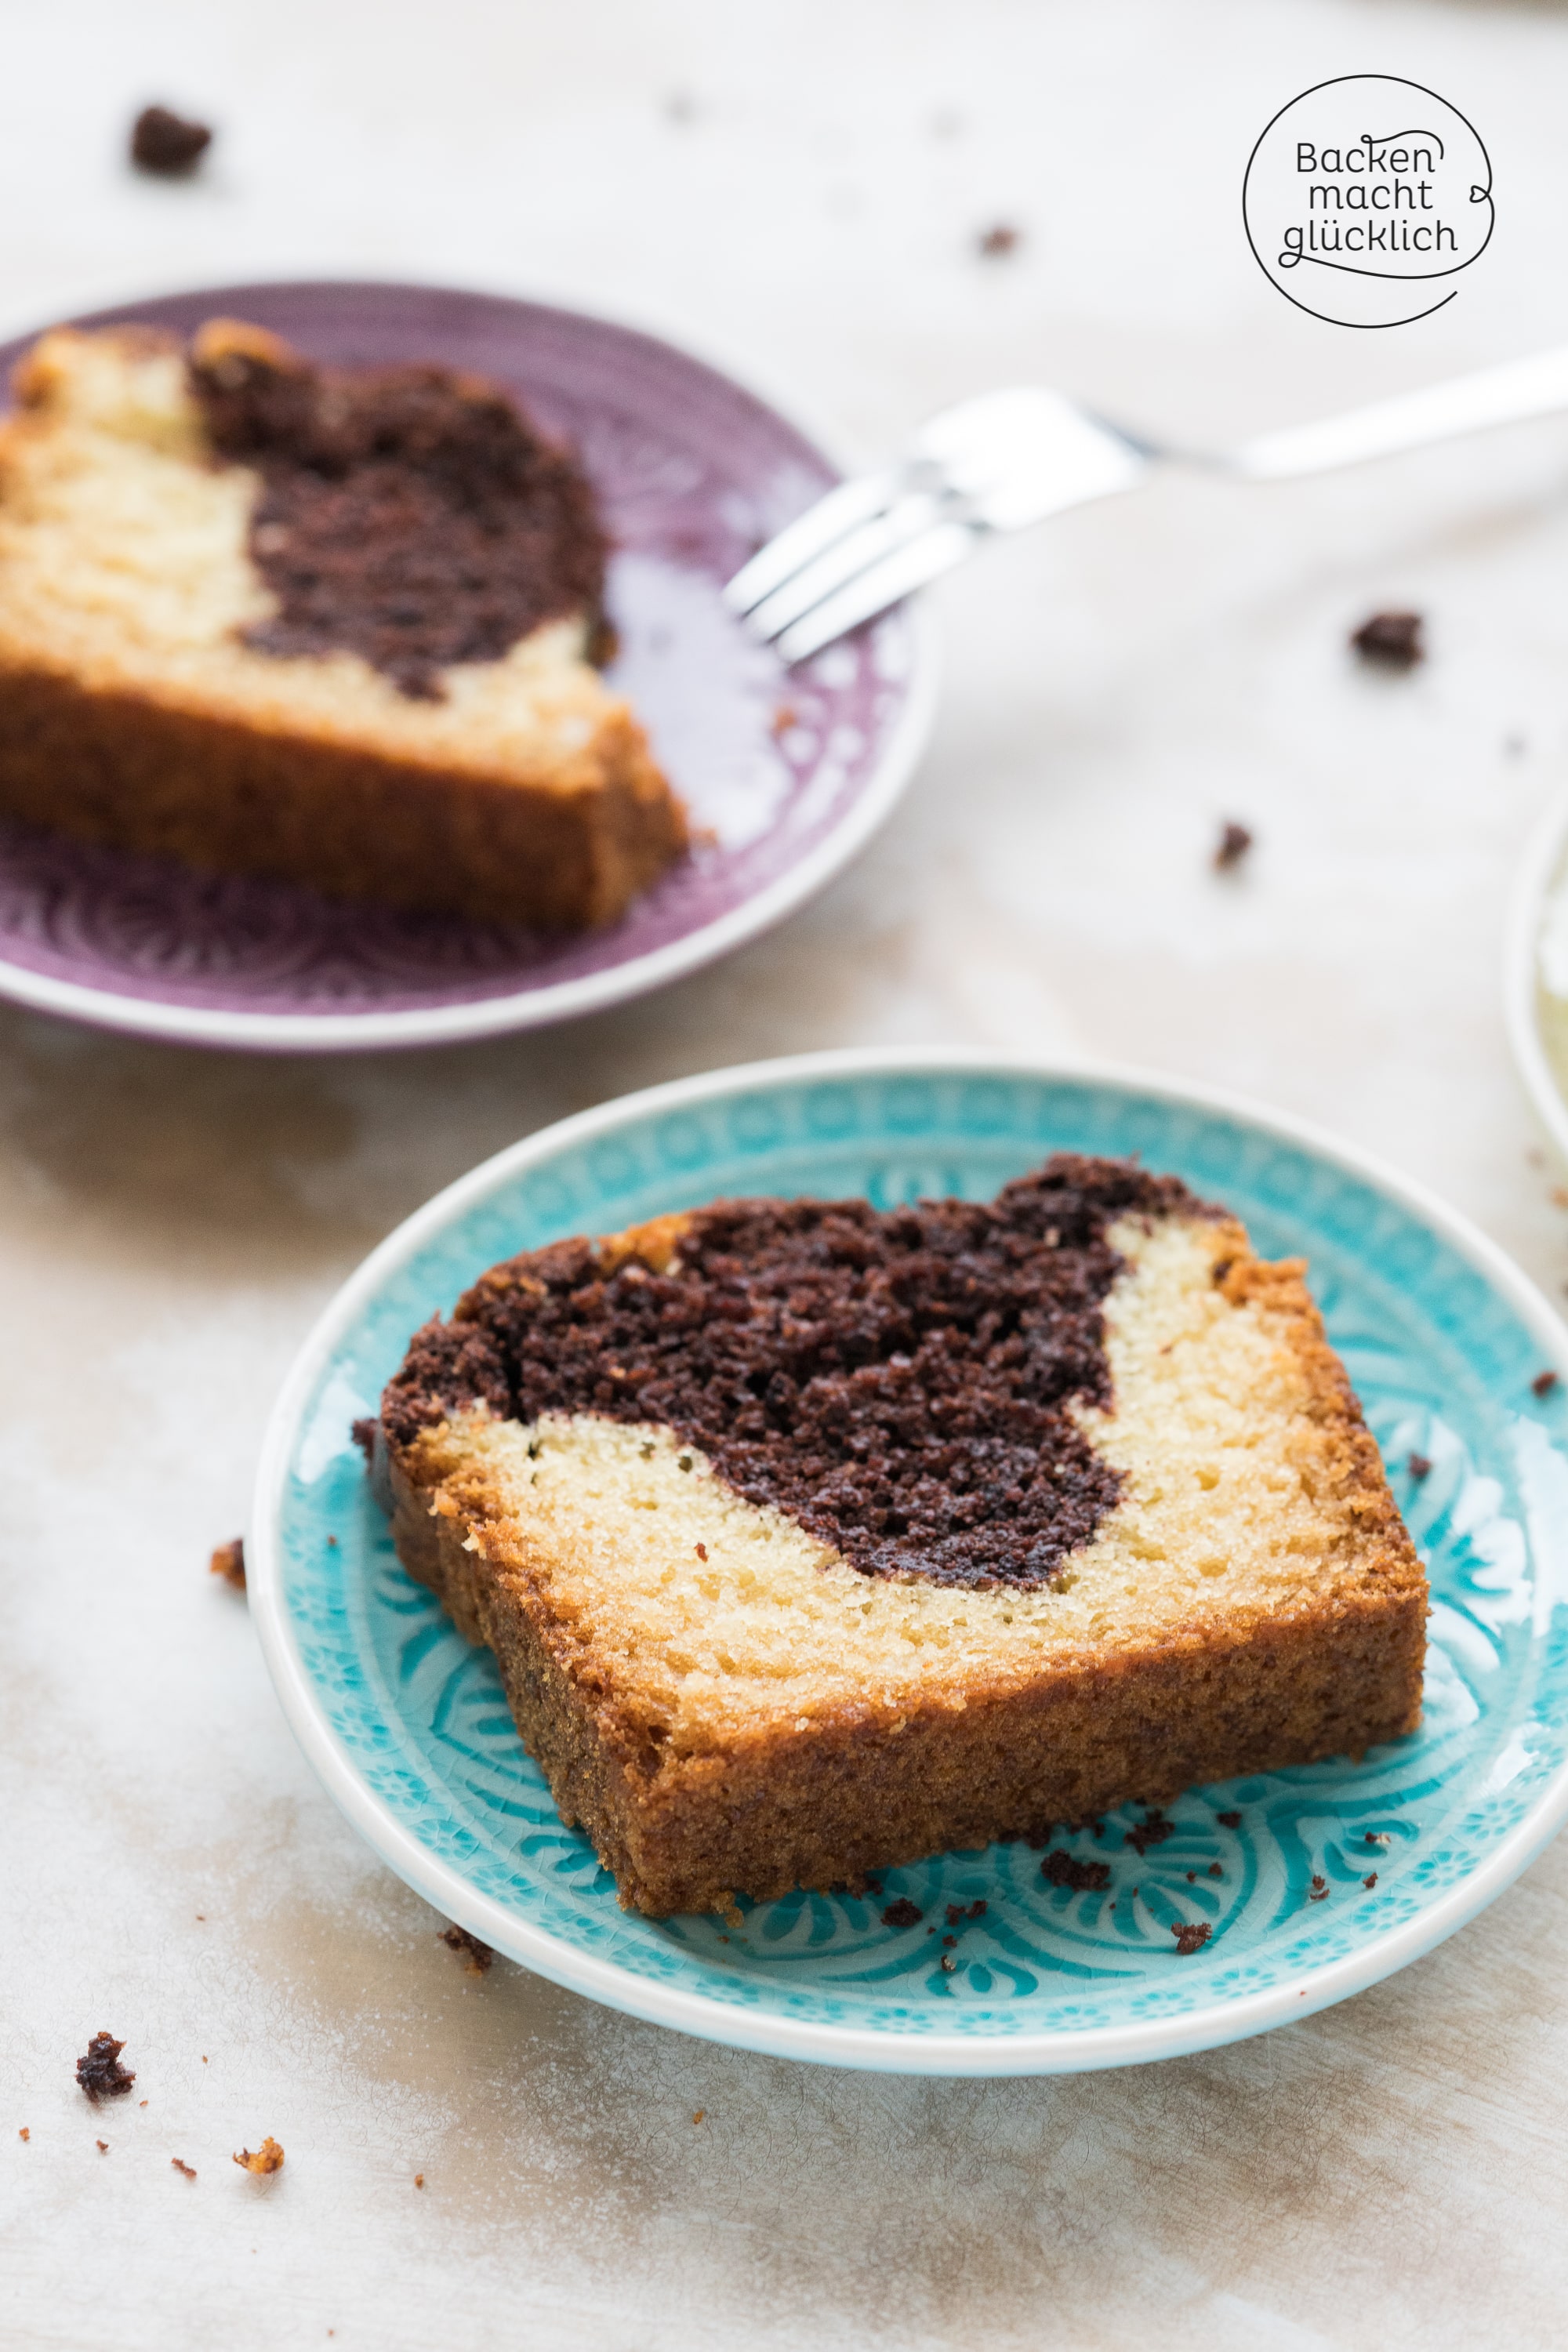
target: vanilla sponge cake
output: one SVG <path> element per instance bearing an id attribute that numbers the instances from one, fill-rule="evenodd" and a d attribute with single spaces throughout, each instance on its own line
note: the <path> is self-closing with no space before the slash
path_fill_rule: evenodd
<path id="1" fill-rule="evenodd" d="M 416 1339 L 384 1396 L 376 1440 L 402 1560 L 498 1658 L 516 1721 L 565 1819 L 587 1832 L 627 1905 L 658 1916 L 858 1880 L 869 1869 L 1086 1819 L 1133 1798 L 1157 1803 L 1187 1785 L 1362 1749 L 1415 1727 L 1419 1713 L 1427 1588 L 1355 1399 L 1296 1263 L 1260 1262 L 1237 1221 L 1132 1164 L 1059 1156 L 984 1206 L 945 1200 L 883 1213 L 861 1202 L 725 1202 L 598 1242 L 565 1242 L 497 1267 Z"/>
<path id="2" fill-rule="evenodd" d="M 16 410 L 0 425 L 0 813 L 79 836 L 174 856 L 198 867 L 277 876 L 333 894 L 565 930 L 608 923 L 687 847 L 686 820 L 628 706 L 607 688 L 590 659 L 609 641 L 602 604 L 606 543 L 582 470 L 490 383 L 436 367 L 320 370 L 262 330 L 215 320 L 186 348 L 152 330 L 55 331 L 38 341 L 16 373 Z"/>

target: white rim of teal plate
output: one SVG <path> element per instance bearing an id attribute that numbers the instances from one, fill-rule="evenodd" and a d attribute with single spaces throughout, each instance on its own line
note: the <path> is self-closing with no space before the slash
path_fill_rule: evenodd
<path id="1" fill-rule="evenodd" d="M 1515 1064 L 1536 1116 L 1563 1161 L 1568 1163 L 1568 1104 L 1545 1049 L 1540 1025 L 1542 935 L 1547 898 L 1568 855 L 1568 793 L 1554 797 L 1536 829 L 1521 862 L 1506 924 L 1503 978 L 1505 1019 Z"/>
<path id="2" fill-rule="evenodd" d="M 942 673 L 941 635 L 934 609 L 923 593 L 914 593 L 900 607 L 910 639 L 905 701 L 871 776 L 836 825 L 786 873 L 719 918 L 628 961 L 544 987 L 429 1007 L 345 1013 L 266 1013 L 168 1003 L 54 977 L 0 958 L 0 999 L 106 1030 L 168 1042 L 267 1052 L 332 1053 L 418 1047 L 464 1042 L 553 1026 L 660 990 L 764 934 L 826 888 L 868 845 L 896 807 L 925 751 L 934 719 Z M 461 289 L 519 300 L 536 299 L 658 341 L 730 380 L 807 439 L 847 476 L 857 469 L 841 434 L 824 425 L 803 401 L 723 350 L 719 340 L 675 326 L 631 305 L 584 305 L 572 296 L 461 282 Z M 178 281 L 159 289 L 162 296 L 204 290 Z M 110 290 L 99 308 L 122 299 Z"/>
<path id="3" fill-rule="evenodd" d="M 818 1080 L 980 1076 L 1098 1087 L 1231 1121 L 1324 1161 L 1426 1225 L 1502 1298 L 1537 1344 L 1542 1365 L 1568 1382 L 1568 1329 L 1539 1291 L 1495 1244 L 1420 1183 L 1305 1120 L 1224 1090 L 1091 1058 L 1038 1057 L 983 1050 L 908 1048 L 826 1052 L 733 1067 L 640 1091 L 552 1125 L 484 1161 L 417 1210 L 369 1255 L 318 1319 L 284 1381 L 263 1444 L 247 1544 L 249 1607 L 289 1727 L 328 1792 L 380 1857 L 436 1908 L 531 1970 L 620 2011 L 724 2044 L 814 2062 L 904 2074 L 975 2076 L 1074 2073 L 1178 2056 L 1250 2037 L 1331 2006 L 1423 1957 L 1481 1912 L 1535 1859 L 1568 1819 L 1568 1757 L 1559 1763 L 1485 1859 L 1410 1916 L 1342 1957 L 1307 1965 L 1285 1981 L 1171 2014 L 1106 2026 L 982 2036 L 837 2024 L 746 2008 L 646 1977 L 570 1945 L 489 1897 L 417 1839 L 365 1782 L 330 1722 L 299 1647 L 284 1595 L 280 1518 L 305 1412 L 341 1339 L 387 1280 L 447 1228 L 528 1171 L 655 1113 L 679 1111 L 732 1095 Z M 1567 1571 L 1556 1604 L 1568 1606 Z"/>

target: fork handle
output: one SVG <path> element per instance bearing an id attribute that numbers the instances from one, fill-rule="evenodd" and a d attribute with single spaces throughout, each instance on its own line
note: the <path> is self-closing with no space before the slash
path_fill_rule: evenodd
<path id="1" fill-rule="evenodd" d="M 1309 475 L 1568 408 L 1568 350 L 1559 350 L 1509 363 L 1409 394 L 1338 417 L 1258 436 L 1220 461 L 1226 470 L 1247 480 L 1270 480 Z"/>

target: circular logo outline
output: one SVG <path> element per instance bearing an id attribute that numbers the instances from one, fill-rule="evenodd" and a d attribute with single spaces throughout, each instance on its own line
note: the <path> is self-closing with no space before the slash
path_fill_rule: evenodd
<path id="1" fill-rule="evenodd" d="M 1454 287 L 1426 309 L 1400 320 L 1358 320 L 1340 319 L 1332 313 L 1317 310 L 1282 286 L 1258 249 L 1247 211 L 1247 193 L 1258 155 L 1278 122 L 1298 104 L 1321 90 L 1345 83 L 1373 80 L 1393 82 L 1431 99 L 1462 122 L 1474 139 L 1487 166 L 1485 198 L 1489 215 L 1486 236 L 1475 252 L 1445 270 L 1409 273 L 1406 283 L 1452 276 L 1471 266 L 1489 247 L 1496 227 L 1493 168 L 1489 150 L 1469 118 L 1439 93 L 1404 76 L 1362 73 L 1330 77 L 1296 94 L 1271 116 L 1253 145 L 1244 174 L 1241 194 L 1244 235 L 1264 278 L 1294 307 L 1320 320 L 1361 331 L 1379 331 L 1429 318 L 1457 297 L 1459 288 Z M 1317 265 L 1352 275 L 1386 278 L 1392 274 L 1356 268 L 1353 265 L 1321 261 Z"/>

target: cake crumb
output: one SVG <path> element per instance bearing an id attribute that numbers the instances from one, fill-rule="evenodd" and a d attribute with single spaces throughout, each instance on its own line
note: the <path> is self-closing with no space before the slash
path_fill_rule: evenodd
<path id="1" fill-rule="evenodd" d="M 1062 1849 L 1057 1849 L 1046 1856 L 1041 1864 L 1041 1874 L 1052 1886 L 1067 1886 L 1076 1893 L 1105 1891 L 1112 1882 L 1109 1865 L 1100 1862 L 1079 1861 Z"/>
<path id="2" fill-rule="evenodd" d="M 1543 1399 L 1553 1391 L 1560 1384 L 1560 1377 L 1555 1370 L 1546 1370 L 1535 1376 L 1531 1384 L 1532 1391 L 1538 1399 Z"/>
<path id="3" fill-rule="evenodd" d="M 1217 1813 L 1216 1820 L 1221 1826 L 1233 1831 L 1239 1830 L 1243 1817 L 1239 1811 L 1230 1810 Z"/>
<path id="4" fill-rule="evenodd" d="M 192 2180 L 197 2178 L 196 2169 L 177 2157 L 173 2157 L 171 2160 L 172 2168 L 176 2169 L 184 2177 Z"/>
<path id="5" fill-rule="evenodd" d="M 707 1548 L 702 1542 L 697 1542 L 695 1546 L 695 1552 L 698 1559 L 705 1563 L 709 1557 Z"/>
<path id="6" fill-rule="evenodd" d="M 223 1578 L 233 1587 L 241 1591 L 246 1590 L 247 1579 L 243 1538 L 237 1538 L 214 1549 L 209 1558 L 209 1572 Z"/>
<path id="7" fill-rule="evenodd" d="M 352 1439 L 364 1455 L 368 1465 L 373 1462 L 379 1423 L 374 1415 L 354 1419 L 351 1425 Z"/>
<path id="8" fill-rule="evenodd" d="M 100 2153 L 107 2153 L 109 2148 L 109 2143 L 101 2138 L 98 2138 L 95 2143 Z"/>
<path id="9" fill-rule="evenodd" d="M 121 2067 L 118 2058 L 125 2043 L 103 2031 L 90 2038 L 86 2053 L 76 2063 L 76 2080 L 87 2097 L 95 2105 L 105 2096 L 120 2096 L 129 2092 L 135 2079 L 134 2072 Z"/>
<path id="10" fill-rule="evenodd" d="M 705 2117 L 706 2110 L 702 2107 L 693 2112 L 691 2120 L 694 2126 L 701 2124 Z"/>
<path id="11" fill-rule="evenodd" d="M 1176 1824 L 1155 1807 L 1147 1811 L 1144 1821 L 1127 1832 L 1124 1837 L 1124 1844 L 1132 1847 L 1142 1858 L 1151 1846 L 1159 1844 L 1175 1833 Z"/>
<path id="12" fill-rule="evenodd" d="M 1172 1927 L 1171 1931 L 1174 1937 L 1177 1957 L 1188 1957 L 1198 1951 L 1210 1938 L 1213 1927 L 1207 1923 L 1183 1923 Z"/>
<path id="13" fill-rule="evenodd" d="M 269 2136 L 262 2140 L 258 2148 L 254 2151 L 247 2148 L 234 2154 L 233 2162 L 256 2176 L 264 2176 L 275 2173 L 282 2168 L 285 2160 L 285 2150 L 274 2138 Z"/>
<path id="14" fill-rule="evenodd" d="M 1212 861 L 1215 871 L 1222 872 L 1229 871 L 1240 864 L 1254 845 L 1254 835 L 1249 828 L 1237 821 L 1227 820 L 1223 824 Z"/>
<path id="15" fill-rule="evenodd" d="M 942 1955 L 940 1964 L 942 1971 L 951 1974 L 955 1972 L 957 1964 L 952 1954 L 945 1952 Z"/>
<path id="16" fill-rule="evenodd" d="M 1364 1888 L 1369 1891 L 1375 1887 L 1378 1882 L 1378 1875 L 1375 1872 L 1364 1876 L 1363 1883 Z"/>
<path id="17" fill-rule="evenodd" d="M 131 159 L 138 169 L 155 175 L 168 177 L 184 176 L 191 173 L 212 142 L 213 133 L 209 126 L 181 116 L 159 103 L 144 108 L 133 122 L 130 144 Z"/>
<path id="18" fill-rule="evenodd" d="M 1320 1874 L 1313 1874 L 1311 1880 L 1309 1899 L 1315 1902 L 1325 1899 L 1330 1891 L 1325 1878 Z"/>
<path id="19" fill-rule="evenodd" d="M 918 1924 L 923 1916 L 922 1911 L 907 1897 L 899 1897 L 888 1906 L 882 1913 L 883 1925 L 900 1929 Z"/>
<path id="20" fill-rule="evenodd" d="M 464 1955 L 468 1972 L 481 1976 L 490 1969 L 494 1956 L 493 1948 L 468 1931 L 453 1923 L 438 1932 L 438 1938 L 453 1951 Z"/>
<path id="21" fill-rule="evenodd" d="M 1011 255 L 1017 249 L 1022 240 L 1022 231 L 1015 225 L 1005 221 L 995 223 L 979 235 L 976 241 L 978 253 L 988 258 L 998 258 Z"/>
<path id="22" fill-rule="evenodd" d="M 416 2189 L 424 2189 L 426 2183 L 423 2172 L 414 2175 L 414 2184 Z"/>
<path id="23" fill-rule="evenodd" d="M 787 703 L 780 703 L 774 709 L 770 724 L 770 732 L 775 740 L 790 730 L 796 724 L 797 713 L 794 707 Z"/>
<path id="24" fill-rule="evenodd" d="M 1386 1850 L 1392 1843 L 1392 1833 L 1367 1832 L 1364 1835 L 1364 1841 L 1368 1845 Z"/>
<path id="25" fill-rule="evenodd" d="M 30 2141 L 30 2127 L 23 2126 L 18 2129 L 18 2137 L 25 2142 Z"/>
<path id="26" fill-rule="evenodd" d="M 1211 1878 L 1219 1879 L 1223 1878 L 1223 1870 L 1221 1865 L 1216 1860 L 1209 1865 L 1207 1874 Z"/>
<path id="27" fill-rule="evenodd" d="M 965 1906 L 962 1903 L 950 1905 L 946 1908 L 946 1916 L 949 1927 L 953 1927 L 964 1921 L 978 1918 L 985 1913 L 988 1905 L 983 1898 Z"/>
<path id="28" fill-rule="evenodd" d="M 1375 613 L 1352 632 L 1350 643 L 1363 660 L 1394 670 L 1406 671 L 1424 660 L 1424 617 L 1416 612 L 1390 610 Z"/>
<path id="29" fill-rule="evenodd" d="M 1430 1475 L 1433 1465 L 1432 1459 L 1412 1450 L 1407 1458 L 1406 1467 L 1409 1476 L 1416 1483 L 1421 1483 Z"/>

